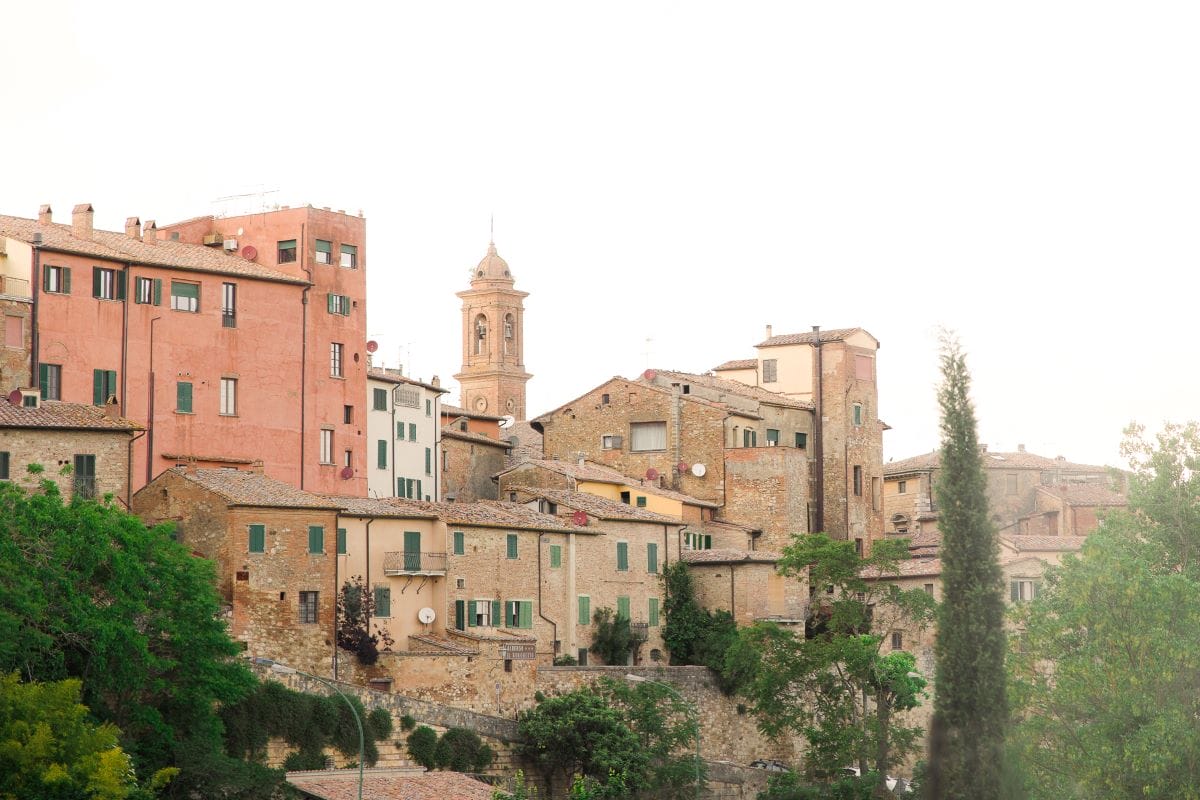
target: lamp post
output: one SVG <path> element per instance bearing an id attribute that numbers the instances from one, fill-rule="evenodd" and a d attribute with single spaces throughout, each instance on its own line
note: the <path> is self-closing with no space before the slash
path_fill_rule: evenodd
<path id="1" fill-rule="evenodd" d="M 268 667 L 274 672 L 281 674 L 298 674 L 317 681 L 326 686 L 333 689 L 349 706 L 357 726 L 359 739 L 358 780 L 358 800 L 362 800 L 364 769 L 365 746 L 363 726 L 356 708 L 349 698 L 338 688 L 336 684 L 320 676 L 302 671 L 267 658 L 255 657 L 252 662 L 259 665 Z"/>
<path id="2" fill-rule="evenodd" d="M 655 680 L 631 673 L 627 673 L 624 677 L 627 681 L 635 683 L 650 683 L 664 688 L 686 707 L 695 724 L 696 740 L 695 771 L 695 797 L 699 799 L 701 788 L 701 739 L 700 722 L 698 710 L 693 704 L 684 699 L 676 689 L 667 683 Z"/>

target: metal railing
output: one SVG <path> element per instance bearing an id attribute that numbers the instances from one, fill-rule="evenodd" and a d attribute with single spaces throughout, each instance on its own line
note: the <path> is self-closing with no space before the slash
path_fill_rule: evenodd
<path id="1" fill-rule="evenodd" d="M 402 551 L 404 552 L 385 552 L 383 568 L 385 575 L 420 574 L 446 574 L 447 554 L 443 553 Z"/>

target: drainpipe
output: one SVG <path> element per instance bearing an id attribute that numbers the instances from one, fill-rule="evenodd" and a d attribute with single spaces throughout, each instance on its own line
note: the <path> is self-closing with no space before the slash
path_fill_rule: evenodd
<path id="1" fill-rule="evenodd" d="M 152 480 L 154 444 L 155 400 L 154 344 L 154 323 L 162 318 L 157 316 L 150 319 L 148 390 L 146 477 L 146 484 Z"/>
<path id="2" fill-rule="evenodd" d="M 127 483 L 127 489 L 125 503 L 127 510 L 131 508 L 132 490 L 133 452 L 133 446 L 136 441 L 146 435 L 147 431 L 143 431 L 131 437 L 128 443 L 127 460 L 127 473 L 126 477 Z"/>
<path id="3" fill-rule="evenodd" d="M 30 384 L 40 386 L 39 353 L 40 340 L 38 323 L 39 315 L 40 287 L 41 282 L 40 273 L 41 234 L 34 234 L 32 245 L 31 284 L 32 309 L 31 315 Z"/>
<path id="4" fill-rule="evenodd" d="M 548 617 L 543 613 L 542 590 L 543 590 L 542 575 L 542 535 L 539 531 L 538 536 L 538 616 L 552 626 L 553 633 L 552 644 L 552 656 L 558 656 L 558 650 L 554 648 L 553 642 L 558 642 L 557 629 L 557 623 Z"/>
<path id="5" fill-rule="evenodd" d="M 124 262 L 125 293 L 126 297 L 123 301 L 121 355 L 121 386 L 119 402 L 120 402 L 121 416 L 127 416 L 127 397 L 128 375 L 127 371 L 128 357 L 128 325 L 132 266 L 131 262 Z"/>
<path id="6" fill-rule="evenodd" d="M 300 418 L 300 476 L 299 489 L 304 490 L 307 465 L 305 448 L 306 438 L 306 406 L 307 324 L 308 293 L 312 287 L 313 276 L 310 268 L 306 267 L 307 257 L 306 223 L 302 223 L 301 228 L 300 250 L 301 270 L 307 273 L 309 282 L 302 290 L 302 323 L 301 356 Z"/>
<path id="7" fill-rule="evenodd" d="M 813 325 L 813 331 L 815 336 L 814 389 L 815 412 L 814 417 L 814 458 L 816 466 L 815 504 L 816 508 L 815 519 L 817 532 L 826 532 L 824 512 L 824 459 L 823 436 L 823 359 L 819 326 Z"/>
<path id="8" fill-rule="evenodd" d="M 389 438 L 393 444 L 391 448 L 392 454 L 390 488 L 387 496 L 398 496 L 396 489 L 396 464 L 397 452 L 396 408 L 395 393 L 400 386 L 394 386 L 389 394 L 391 399 L 391 409 Z"/>
<path id="9" fill-rule="evenodd" d="M 337 611 L 339 576 L 339 562 L 340 556 L 337 551 L 337 531 L 340 526 L 340 514 L 335 514 L 335 546 L 333 596 L 335 604 L 333 618 L 333 641 L 332 674 L 334 680 L 338 679 L 339 652 L 338 639 L 338 616 Z"/>
<path id="10" fill-rule="evenodd" d="M 730 614 L 736 624 L 735 601 L 735 581 L 734 579 L 736 567 L 732 562 L 730 565 Z"/>

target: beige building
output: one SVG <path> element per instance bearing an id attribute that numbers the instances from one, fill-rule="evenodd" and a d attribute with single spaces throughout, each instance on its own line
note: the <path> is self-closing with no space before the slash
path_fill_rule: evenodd
<path id="1" fill-rule="evenodd" d="M 421 500 L 433 500 L 439 497 L 439 482 L 441 397 L 449 391 L 441 388 L 436 376 L 430 384 L 411 379 L 392 369 L 371 368 L 367 370 L 366 437 L 369 452 L 367 462 L 368 496 L 378 498 L 393 496 Z M 353 409 L 347 409 L 347 417 L 353 416 Z"/>
<path id="2" fill-rule="evenodd" d="M 707 549 L 703 550 L 685 550 L 681 555 L 692 573 L 697 601 L 709 611 L 728 611 L 740 627 L 763 621 L 789 625 L 803 625 L 808 607 L 806 583 L 784 576 L 775 571 L 780 554 L 767 551 L 750 551 L 727 549 Z"/>

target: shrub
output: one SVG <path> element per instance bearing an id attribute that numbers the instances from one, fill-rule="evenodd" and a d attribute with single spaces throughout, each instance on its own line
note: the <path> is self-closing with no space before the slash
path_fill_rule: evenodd
<path id="1" fill-rule="evenodd" d="M 436 751 L 438 740 L 437 733 L 431 728 L 427 726 L 419 726 L 407 736 L 407 748 L 410 756 L 419 764 L 427 769 L 433 769 L 437 766 Z"/>
<path id="2" fill-rule="evenodd" d="M 634 643 L 630 620 L 618 616 L 610 607 L 597 609 L 593 616 L 595 627 L 591 648 L 591 652 L 599 656 L 607 665 L 618 665 L 626 663 L 634 647 Z"/>
<path id="3" fill-rule="evenodd" d="M 326 766 L 326 757 L 320 750 L 302 749 L 291 753 L 284 759 L 283 767 L 287 771 L 323 770 Z"/>
<path id="4" fill-rule="evenodd" d="M 380 708 L 376 708 L 369 713 L 367 719 L 368 726 L 373 733 L 373 738 L 380 741 L 391 737 L 393 730 L 393 723 L 391 715 L 386 709 Z"/>
<path id="5" fill-rule="evenodd" d="M 437 743 L 435 757 L 438 768 L 461 772 L 479 772 L 488 767 L 494 758 L 494 753 L 490 747 L 482 742 L 481 738 L 474 731 L 463 728 L 451 728 L 445 732 Z"/>
<path id="6" fill-rule="evenodd" d="M 575 666 L 579 664 L 577 660 L 573 655 L 565 654 L 555 658 L 553 664 L 555 666 Z"/>
<path id="7" fill-rule="evenodd" d="M 410 731 L 416 727 L 416 720 L 411 714 L 404 714 L 400 720 L 401 730 Z"/>

